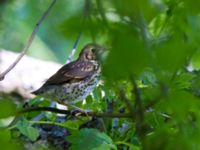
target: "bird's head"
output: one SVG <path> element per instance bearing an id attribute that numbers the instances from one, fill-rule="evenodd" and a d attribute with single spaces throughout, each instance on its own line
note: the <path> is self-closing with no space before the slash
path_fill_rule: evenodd
<path id="1" fill-rule="evenodd" d="M 82 49 L 80 54 L 79 57 L 81 59 L 88 60 L 88 61 L 92 60 L 96 61 L 100 61 L 101 58 L 103 53 L 105 52 L 105 48 L 97 44 L 91 43 L 89 44 L 88 44 Z"/>

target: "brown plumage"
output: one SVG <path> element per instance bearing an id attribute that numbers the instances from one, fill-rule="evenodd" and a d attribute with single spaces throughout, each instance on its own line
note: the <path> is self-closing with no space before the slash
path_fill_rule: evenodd
<path id="1" fill-rule="evenodd" d="M 96 44 L 87 44 L 81 51 L 77 60 L 65 65 L 62 67 L 43 84 L 42 87 L 32 93 L 36 95 L 40 95 L 49 98 L 53 99 L 59 102 L 66 103 L 76 102 L 77 101 L 82 100 L 89 94 L 90 94 L 97 84 L 99 79 L 100 71 L 99 54 L 100 56 L 102 51 L 103 53 L 103 48 L 100 46 Z"/>

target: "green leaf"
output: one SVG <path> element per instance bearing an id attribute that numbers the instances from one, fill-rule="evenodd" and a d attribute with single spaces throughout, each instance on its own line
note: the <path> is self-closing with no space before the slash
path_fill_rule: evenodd
<path id="1" fill-rule="evenodd" d="M 134 145 L 133 144 L 122 141 L 119 141 L 115 143 L 119 145 L 122 144 L 120 145 L 125 145 L 129 147 L 133 150 L 140 150 L 142 149 L 138 146 Z"/>
<path id="2" fill-rule="evenodd" d="M 173 114 L 173 119 L 175 119 L 177 121 L 182 121 L 185 119 L 189 112 L 194 112 L 198 110 L 200 106 L 200 103 L 198 99 L 193 95 L 189 92 L 184 91 L 180 90 L 171 90 L 171 91 L 168 96 L 168 97 L 162 99 L 157 105 L 158 110 L 160 109 L 161 111 L 166 113 L 169 114 Z"/>
<path id="3" fill-rule="evenodd" d="M 0 118 L 5 118 L 10 116 L 14 114 L 16 109 L 16 107 L 14 103 L 11 101 L 6 99 L 4 100 L 0 100 Z"/>
<path id="4" fill-rule="evenodd" d="M 113 31 L 112 38 L 112 48 L 110 53 L 104 66 L 103 67 L 103 74 L 108 78 L 110 82 L 127 77 L 129 77 L 131 73 L 133 73 L 137 75 L 141 73 L 146 67 L 150 66 L 150 63 L 151 55 L 149 55 L 149 51 L 145 48 L 145 44 L 139 39 L 135 37 L 138 36 L 130 29 L 125 29 L 127 28 L 123 25 L 119 25 L 119 28 L 123 29 L 120 31 Z"/>
<path id="5" fill-rule="evenodd" d="M 192 83 L 192 78 L 193 80 L 195 76 L 194 74 L 186 73 L 182 73 L 178 75 L 177 75 L 173 81 L 172 83 L 172 87 L 175 89 L 188 89 L 190 88 Z"/>
<path id="6" fill-rule="evenodd" d="M 78 120 L 69 120 L 63 125 L 69 130 L 71 131 L 69 132 L 73 132 L 78 130 L 79 129 L 80 121 Z"/>
<path id="7" fill-rule="evenodd" d="M 91 129 L 86 128 L 82 129 L 78 132 L 68 137 L 67 138 L 68 141 L 72 143 L 72 147 L 71 145 L 70 150 L 75 150 L 79 149 L 90 150 L 94 149 L 97 150 L 104 147 L 104 148 L 109 149 L 116 149 L 116 147 L 113 143 L 111 138 L 104 133 L 102 133 L 95 129 Z"/>
<path id="8" fill-rule="evenodd" d="M 24 120 L 19 120 L 21 121 L 17 122 L 16 126 L 18 130 L 19 128 L 19 130 L 23 135 L 27 136 L 30 140 L 35 141 L 39 136 L 39 131 L 35 128 L 31 126 L 27 120 L 23 119 Z"/>
<path id="9" fill-rule="evenodd" d="M 10 138 L 11 138 L 10 131 L 5 129 L 0 129 L 0 141 L 3 142 L 9 142 Z"/>
<path id="10" fill-rule="evenodd" d="M 94 100 L 98 101 L 101 100 L 101 89 L 99 88 L 95 88 L 93 92 Z"/>
<path id="11" fill-rule="evenodd" d="M 19 144 L 13 142 L 11 138 L 11 134 L 10 130 L 4 129 L 0 129 L 0 145 L 2 149 L 7 150 L 20 150 L 21 148 Z"/>
<path id="12" fill-rule="evenodd" d="M 177 70 L 177 69 L 181 67 L 185 64 L 186 58 L 188 55 L 189 49 L 188 51 L 188 46 L 180 40 L 178 38 L 180 37 L 174 37 L 174 38 L 167 42 L 161 45 L 156 48 L 156 57 L 157 63 L 161 70 L 170 71 L 172 72 Z"/>
<path id="13" fill-rule="evenodd" d="M 97 147 L 92 149 L 93 150 L 110 150 L 111 148 L 111 146 L 110 144 L 103 144 Z M 115 149 L 117 148 L 115 147 L 114 145 L 112 148 Z"/>
<path id="14" fill-rule="evenodd" d="M 195 70 L 199 70 L 200 68 L 200 50 L 199 50 L 195 52 L 192 58 L 191 64 L 192 62 L 192 66 Z"/>

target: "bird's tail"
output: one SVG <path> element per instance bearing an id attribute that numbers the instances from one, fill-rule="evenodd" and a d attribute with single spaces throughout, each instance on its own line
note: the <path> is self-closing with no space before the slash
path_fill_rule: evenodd
<path id="1" fill-rule="evenodd" d="M 40 87 L 39 89 L 32 92 L 31 93 L 31 94 L 38 95 L 42 94 L 43 92 L 43 91 Z"/>

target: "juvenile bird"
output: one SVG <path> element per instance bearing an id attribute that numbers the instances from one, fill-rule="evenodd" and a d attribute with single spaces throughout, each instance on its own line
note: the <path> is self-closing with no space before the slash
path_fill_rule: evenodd
<path id="1" fill-rule="evenodd" d="M 93 90 L 96 86 L 99 80 L 101 70 L 100 63 L 101 54 L 104 52 L 104 48 L 96 44 L 87 44 L 81 51 L 79 55 L 78 59 L 65 65 L 62 67 L 53 75 L 37 90 L 31 93 L 37 95 L 38 95 L 52 99 L 60 103 L 65 104 L 71 104 L 82 100 L 88 96 Z"/>

